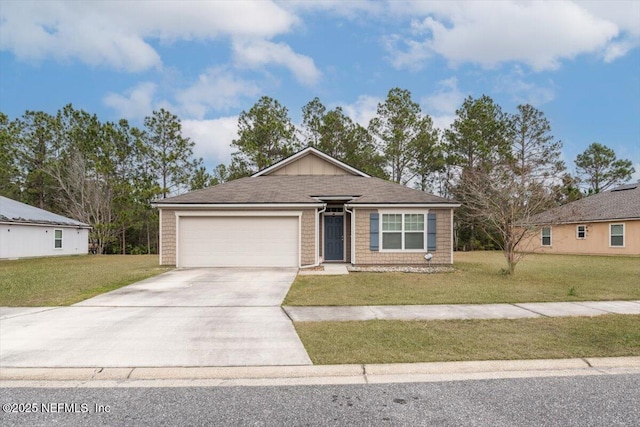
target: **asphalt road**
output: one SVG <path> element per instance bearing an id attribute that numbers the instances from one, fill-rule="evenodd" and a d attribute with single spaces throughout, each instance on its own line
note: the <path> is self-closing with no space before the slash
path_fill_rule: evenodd
<path id="1" fill-rule="evenodd" d="M 163 425 L 241 425 L 274 426 L 327 425 L 498 426 L 640 426 L 640 375 L 604 375 L 592 376 L 397 384 L 335 386 L 144 388 L 75 388 L 60 389 L 38 388 L 0 388 L 0 401 L 3 405 L 3 412 L 0 416 L 0 426 L 26 425 L 30 426 Z M 10 403 L 22 406 L 17 409 L 36 408 L 37 413 L 4 413 Z M 44 414 L 41 410 L 58 411 Z"/>

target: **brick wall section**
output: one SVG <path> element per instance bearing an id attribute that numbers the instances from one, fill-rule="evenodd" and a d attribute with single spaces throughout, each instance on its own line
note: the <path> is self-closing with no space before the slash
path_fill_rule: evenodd
<path id="1" fill-rule="evenodd" d="M 356 209 L 356 224 L 355 237 L 356 265 L 363 265 L 413 264 L 427 264 L 423 257 L 427 251 L 415 252 L 383 252 L 370 250 L 370 214 L 378 211 L 374 209 Z M 430 251 L 434 255 L 432 263 L 437 264 L 451 264 L 451 209 L 431 209 L 429 213 L 436 213 L 436 241 L 437 251 Z"/>
<path id="2" fill-rule="evenodd" d="M 162 237 L 162 251 L 160 255 L 160 265 L 176 265 L 176 219 L 174 210 L 166 209 L 162 209 L 162 224 L 160 224 Z"/>
<path id="3" fill-rule="evenodd" d="M 302 211 L 301 224 L 301 265 L 311 265 L 315 263 L 315 230 L 315 209 L 306 209 Z"/>

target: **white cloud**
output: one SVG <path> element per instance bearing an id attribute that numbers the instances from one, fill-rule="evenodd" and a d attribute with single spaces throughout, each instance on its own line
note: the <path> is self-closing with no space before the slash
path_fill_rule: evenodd
<path id="1" fill-rule="evenodd" d="M 157 51 L 149 44 L 148 39 L 169 42 L 177 40 L 210 39 L 223 36 L 269 38 L 289 31 L 299 21 L 296 16 L 271 1 L 214 2 L 196 1 L 129 2 L 111 1 L 77 2 L 73 1 L 6 1 L 0 9 L 0 49 L 10 51 L 22 60 L 39 61 L 50 58 L 63 61 L 70 60 L 79 60 L 90 65 L 102 65 L 133 72 L 161 66 L 161 59 Z"/>
<path id="2" fill-rule="evenodd" d="M 465 97 L 465 95 L 458 88 L 457 77 L 452 77 L 438 82 L 439 89 L 434 93 L 422 99 L 421 101 L 428 113 L 454 113 L 461 105 Z"/>
<path id="3" fill-rule="evenodd" d="M 456 77 L 452 77 L 438 82 L 439 87 L 434 93 L 423 98 L 420 103 L 424 106 L 424 112 L 430 115 L 436 128 L 443 129 L 447 129 L 456 119 L 456 111 L 462 104 L 466 95 L 458 89 L 458 82 Z"/>
<path id="4" fill-rule="evenodd" d="M 544 2 L 540 1 L 460 2 L 413 2 L 389 3 L 391 9 L 397 14 L 414 17 L 409 35 L 395 34 L 385 40 L 392 64 L 398 68 L 416 69 L 422 67 L 431 55 L 441 55 L 454 65 L 465 62 L 475 63 L 487 68 L 492 68 L 504 63 L 513 61 L 527 64 L 536 71 L 558 68 L 562 60 L 570 59 L 582 54 L 597 54 L 610 61 L 624 54 L 637 45 L 640 38 L 638 2 L 611 2 L 589 3 L 565 1 Z"/>
<path id="5" fill-rule="evenodd" d="M 237 106 L 243 97 L 259 95 L 260 89 L 256 83 L 239 78 L 228 70 L 220 67 L 208 69 L 205 73 L 200 74 L 196 82 L 186 89 L 178 91 L 176 98 L 179 104 L 180 110 L 190 117 L 202 119 L 210 109 L 221 110 Z"/>
<path id="6" fill-rule="evenodd" d="M 376 116 L 377 112 L 377 105 L 384 101 L 380 98 L 367 95 L 361 95 L 353 104 L 344 104 L 343 109 L 346 115 L 351 118 L 354 122 L 358 123 L 364 127 L 368 127 L 370 120 Z"/>
<path id="7" fill-rule="evenodd" d="M 157 88 L 155 84 L 151 82 L 144 82 L 139 84 L 135 87 L 126 91 L 124 95 L 113 93 L 108 93 L 103 100 L 104 104 L 110 107 L 116 111 L 119 117 L 130 119 L 140 119 L 150 114 L 154 110 L 153 101 Z"/>
<path id="8" fill-rule="evenodd" d="M 500 93 L 505 93 L 511 96 L 514 101 L 520 104 L 530 104 L 536 107 L 539 107 L 555 99 L 556 93 L 556 85 L 550 80 L 538 83 L 525 80 L 526 75 L 519 67 L 515 67 L 511 73 L 498 75 L 493 86 L 493 90 Z"/>
<path id="9" fill-rule="evenodd" d="M 248 40 L 235 40 L 233 44 L 236 65 L 242 67 L 257 68 L 267 64 L 274 63 L 285 67 L 289 69 L 300 83 L 306 85 L 311 86 L 317 83 L 321 77 L 321 73 L 316 67 L 312 58 L 296 53 L 287 45 L 283 43 L 276 43 L 264 40 L 256 39 Z"/>
<path id="10" fill-rule="evenodd" d="M 182 123 L 183 134 L 191 139 L 195 142 L 194 152 L 195 156 L 204 158 L 206 163 L 213 167 L 220 163 L 229 164 L 233 150 L 230 145 L 233 139 L 238 138 L 237 131 L 238 116 L 231 116 L 208 120 L 183 120 Z"/>

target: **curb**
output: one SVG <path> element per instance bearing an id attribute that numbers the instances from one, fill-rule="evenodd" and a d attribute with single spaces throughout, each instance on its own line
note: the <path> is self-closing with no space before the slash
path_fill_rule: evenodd
<path id="1" fill-rule="evenodd" d="M 0 367 L 0 387 L 124 387 L 217 386 L 244 386 L 389 383 L 451 381 L 482 379 L 601 375 L 640 373 L 640 357 L 609 357 L 601 358 L 477 361 L 383 364 L 320 365 L 298 366 L 207 367 L 163 367 L 95 368 L 91 367 L 71 368 L 22 368 Z"/>

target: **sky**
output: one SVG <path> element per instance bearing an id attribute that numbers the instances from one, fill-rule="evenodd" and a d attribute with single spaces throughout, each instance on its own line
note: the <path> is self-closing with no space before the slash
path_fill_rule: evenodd
<path id="1" fill-rule="evenodd" d="M 640 179 L 640 1 L 398 1 L 56 1 L 0 0 L 0 110 L 14 119 L 28 110 L 55 112 L 67 104 L 97 115 L 104 122 L 125 118 L 138 127 L 153 110 L 164 108 L 181 117 L 184 134 L 195 142 L 194 152 L 210 169 L 219 163 L 229 163 L 239 114 L 250 109 L 261 96 L 270 96 L 286 106 L 295 125 L 301 122 L 301 108 L 316 96 L 330 109 L 340 105 L 351 118 L 365 126 L 392 87 L 410 90 L 414 99 L 442 130 L 453 122 L 456 110 L 467 96 L 489 95 L 507 112 L 515 112 L 518 104 L 529 103 L 545 113 L 551 123 L 553 135 L 564 143 L 562 156 L 571 170 L 576 156 L 595 141 L 614 149 L 618 157 L 632 160 L 636 171 L 633 179 Z"/>

